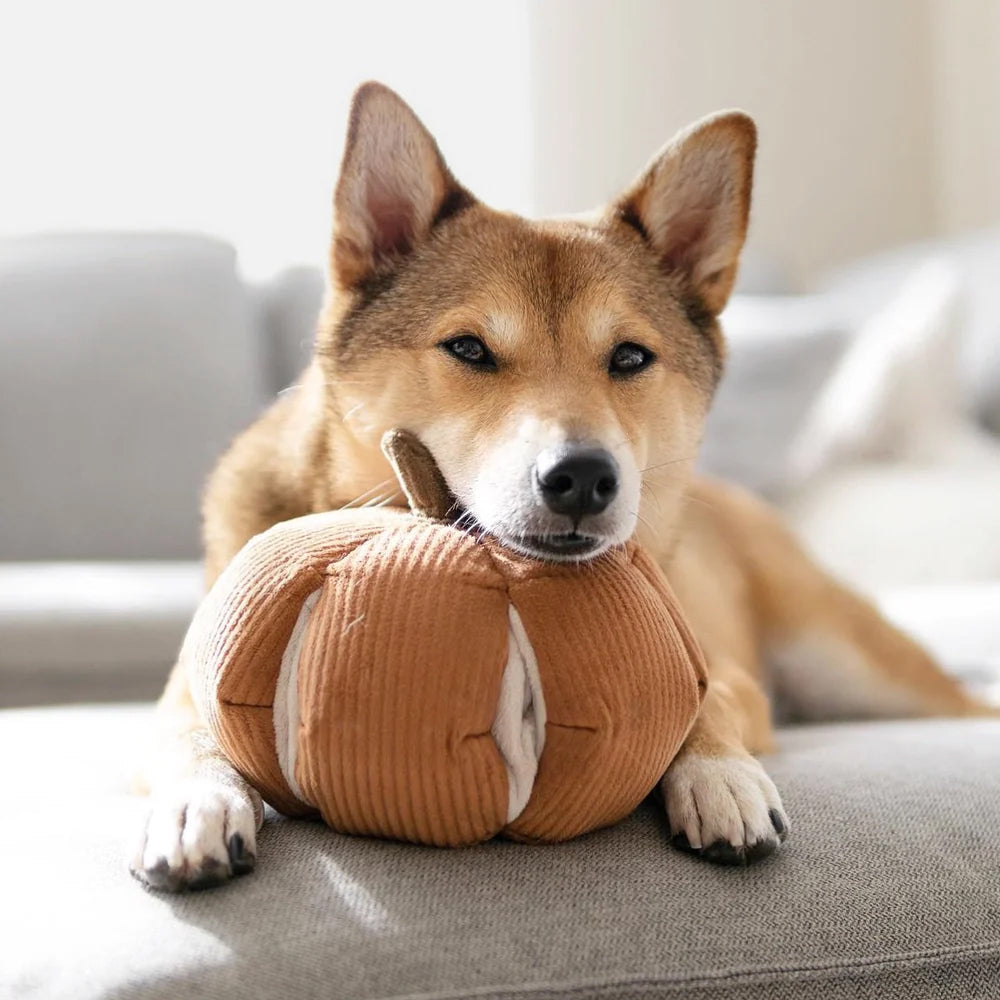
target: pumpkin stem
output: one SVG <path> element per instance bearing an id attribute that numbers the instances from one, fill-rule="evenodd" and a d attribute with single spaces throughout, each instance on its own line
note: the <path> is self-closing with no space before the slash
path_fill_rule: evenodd
<path id="1" fill-rule="evenodd" d="M 437 520 L 447 520 L 455 505 L 455 500 L 430 451 L 416 435 L 402 429 L 392 429 L 385 433 L 381 442 L 382 450 L 392 466 L 414 514 Z"/>

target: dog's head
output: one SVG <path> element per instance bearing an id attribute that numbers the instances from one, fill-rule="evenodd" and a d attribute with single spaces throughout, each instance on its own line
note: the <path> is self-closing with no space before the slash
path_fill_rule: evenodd
<path id="1" fill-rule="evenodd" d="M 414 431 L 431 448 L 468 518 L 521 551 L 553 559 L 587 559 L 629 538 L 640 521 L 668 527 L 684 493 L 707 408 L 720 373 L 724 347 L 716 318 L 731 292 L 747 224 L 755 143 L 754 123 L 742 113 L 724 113 L 704 120 L 672 140 L 619 199 L 589 219 L 535 222 L 491 210 L 477 201 L 449 172 L 432 137 L 401 99 L 382 85 L 366 84 L 355 96 L 343 165 L 336 191 L 330 294 L 320 328 L 316 365 L 328 390 L 328 417 L 340 451 L 375 484 L 388 474 L 377 456 L 381 434 L 394 425 Z"/>

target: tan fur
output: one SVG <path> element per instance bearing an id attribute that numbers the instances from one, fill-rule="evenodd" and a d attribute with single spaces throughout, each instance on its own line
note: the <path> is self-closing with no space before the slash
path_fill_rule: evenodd
<path id="1" fill-rule="evenodd" d="M 810 672 L 784 671 L 795 687 L 789 700 L 812 718 L 822 717 L 839 680 L 865 691 L 857 714 L 976 714 L 990 711 L 966 696 L 920 648 L 811 563 L 771 510 L 735 487 L 692 479 L 692 465 L 722 361 L 722 338 L 716 318 L 731 291 L 747 224 L 755 138 L 753 122 L 740 112 L 718 115 L 689 129 L 665 148 L 623 197 L 589 221 L 531 222 L 481 206 L 450 175 L 433 140 L 400 99 L 378 84 L 365 85 L 356 96 L 335 207 L 330 292 L 320 320 L 315 357 L 296 391 L 283 397 L 231 446 L 210 479 L 203 509 L 208 584 L 251 536 L 282 519 L 362 501 L 402 501 L 378 442 L 389 427 L 406 426 L 430 445 L 454 493 L 469 508 L 505 485 L 489 481 L 490 468 L 506 468 L 525 434 L 542 443 L 548 434 L 601 441 L 635 463 L 638 506 L 624 513 L 667 572 L 706 654 L 712 682 L 701 715 L 663 786 L 673 831 L 711 858 L 711 843 L 726 840 L 741 861 L 775 847 L 787 826 L 774 786 L 750 755 L 773 747 L 765 659 L 807 650 Z M 217 753 L 198 722 L 183 675 L 175 672 L 160 703 L 164 734 L 155 772 L 197 777 L 217 764 Z M 491 375 L 465 369 L 437 345 L 462 331 L 480 336 L 503 363 Z M 616 381 L 607 374 L 607 355 L 622 341 L 639 342 L 657 354 L 657 363 L 633 379 Z M 182 871 L 158 876 L 148 848 L 132 866 L 138 876 L 155 885 L 180 887 L 198 878 L 199 856 L 186 857 Z M 245 800 L 256 807 L 256 795 L 244 787 Z M 828 714 L 843 716 L 846 701 Z"/>

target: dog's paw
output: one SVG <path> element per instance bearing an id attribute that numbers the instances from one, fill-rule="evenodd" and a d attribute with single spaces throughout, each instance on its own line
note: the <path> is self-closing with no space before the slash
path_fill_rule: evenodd
<path id="1" fill-rule="evenodd" d="M 788 835 L 789 823 L 776 788 L 758 761 L 749 755 L 714 757 L 686 753 L 678 757 L 668 770 L 661 782 L 674 846 L 708 860 L 725 865 L 745 865 L 772 854 Z"/>
<path id="2" fill-rule="evenodd" d="M 149 888 L 171 892 L 212 887 L 253 870 L 256 860 L 256 832 L 262 812 L 259 796 L 251 790 L 239 791 L 228 785 L 205 780 L 192 780 L 158 792 L 148 802 L 140 833 L 138 848 L 129 865 L 132 875 Z"/>

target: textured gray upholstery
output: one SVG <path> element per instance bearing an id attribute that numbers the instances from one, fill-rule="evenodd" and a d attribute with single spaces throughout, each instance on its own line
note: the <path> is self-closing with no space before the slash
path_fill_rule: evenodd
<path id="1" fill-rule="evenodd" d="M 0 707 L 80 701 L 131 701 L 155 698 L 160 693 L 203 589 L 203 569 L 198 562 L 119 561 L 108 562 L 0 562 Z"/>
<path id="2" fill-rule="evenodd" d="M 323 300 L 325 285 L 322 272 L 316 268 L 303 266 L 285 270 L 266 283 L 256 287 L 254 291 L 267 334 L 266 343 L 266 373 L 268 390 L 274 395 L 296 382 L 311 357 L 317 317 Z"/>
<path id="3" fill-rule="evenodd" d="M 500 842 L 453 852 L 337 836 L 318 825 L 275 820 L 264 825 L 258 872 L 221 890 L 175 898 L 146 894 L 125 872 L 124 842 L 138 805 L 124 794 L 124 776 L 148 727 L 148 708 L 29 710 L 0 714 L 0 759 L 18 764 L 4 769 L 9 816 L 0 833 L 5 898 L 17 904 L 0 907 L 0 997 L 91 998 L 271 998 L 654 997 L 797 1000 L 876 998 L 880 1000 L 996 1000 L 1000 985 L 1000 723 L 944 721 L 823 727 L 783 732 L 780 753 L 768 762 L 793 820 L 793 834 L 781 853 L 750 870 L 718 869 L 670 850 L 658 809 L 650 803 L 619 826 L 561 846 L 531 847 Z"/>
<path id="4" fill-rule="evenodd" d="M 162 234 L 85 234 L 0 240 L 0 522 L 0 560 L 59 558 L 184 558 L 198 555 L 198 501 L 205 476 L 223 447 L 265 405 L 260 339 L 231 246 L 206 237 Z"/>

